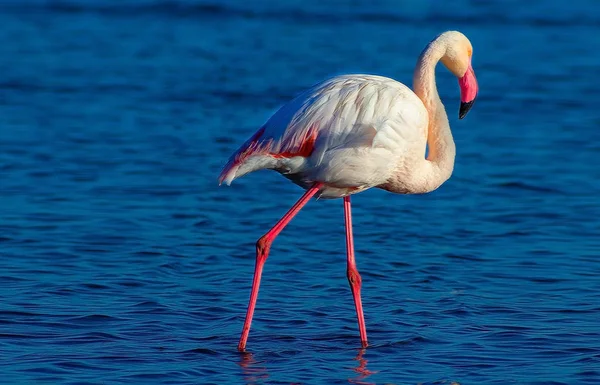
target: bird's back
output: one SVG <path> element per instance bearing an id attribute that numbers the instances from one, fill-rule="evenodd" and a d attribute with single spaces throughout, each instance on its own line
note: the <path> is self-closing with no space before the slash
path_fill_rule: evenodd
<path id="1" fill-rule="evenodd" d="M 326 80 L 308 89 L 283 106 L 231 157 L 219 180 L 229 183 L 234 179 L 254 170 L 265 168 L 275 169 L 301 185 L 305 185 L 317 180 L 335 185 L 348 186 L 355 184 L 371 186 L 383 181 L 393 165 L 389 157 L 415 150 L 415 145 L 424 155 L 428 116 L 421 100 L 405 85 L 389 78 L 371 75 L 343 75 Z"/>

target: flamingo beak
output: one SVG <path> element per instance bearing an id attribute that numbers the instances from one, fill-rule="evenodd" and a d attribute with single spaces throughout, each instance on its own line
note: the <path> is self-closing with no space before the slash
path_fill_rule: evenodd
<path id="1" fill-rule="evenodd" d="M 461 94 L 461 102 L 459 112 L 459 119 L 463 119 L 467 114 L 473 105 L 478 92 L 478 86 L 476 78 L 472 67 L 470 62 L 468 68 L 464 75 L 458 80 Z"/>

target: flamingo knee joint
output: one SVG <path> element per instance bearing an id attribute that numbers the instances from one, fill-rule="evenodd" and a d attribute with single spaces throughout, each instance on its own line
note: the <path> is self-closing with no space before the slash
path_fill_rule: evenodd
<path id="1" fill-rule="evenodd" d="M 270 249 L 272 241 L 266 236 L 263 236 L 256 241 L 257 258 L 263 258 L 266 260 L 268 256 Z"/>

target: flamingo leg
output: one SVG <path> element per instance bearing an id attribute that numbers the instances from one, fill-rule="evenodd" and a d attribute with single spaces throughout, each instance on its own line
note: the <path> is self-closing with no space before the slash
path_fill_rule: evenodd
<path id="1" fill-rule="evenodd" d="M 344 209 L 346 233 L 347 261 L 347 277 L 352 291 L 357 315 L 362 347 L 367 347 L 367 336 L 360 292 L 362 279 L 357 269 L 355 261 L 352 228 L 351 207 L 350 196 L 344 196 Z"/>
<path id="2" fill-rule="evenodd" d="M 264 263 L 267 259 L 271 245 L 274 240 L 283 229 L 309 200 L 319 191 L 323 184 L 318 182 L 305 192 L 305 193 L 279 221 L 264 235 L 256 242 L 256 258 L 254 274 L 250 298 L 243 328 L 238 347 L 238 351 L 244 351 L 245 349 L 256 304 Z"/>

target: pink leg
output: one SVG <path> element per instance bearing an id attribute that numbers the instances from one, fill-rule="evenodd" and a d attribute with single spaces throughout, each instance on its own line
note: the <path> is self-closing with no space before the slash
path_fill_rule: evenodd
<path id="1" fill-rule="evenodd" d="M 317 193 L 322 186 L 322 183 L 315 183 L 275 225 L 275 226 L 259 239 L 256 244 L 256 260 L 253 280 L 250 298 L 243 329 L 238 346 L 238 351 L 244 351 L 248 337 L 253 315 L 255 308 L 261 279 L 263 267 L 268 255 L 272 242 L 283 229 L 309 200 Z"/>
<path id="2" fill-rule="evenodd" d="M 357 315 L 362 347 L 367 347 L 367 337 L 361 298 L 360 292 L 361 288 L 361 277 L 357 269 L 355 261 L 352 230 L 351 207 L 350 196 L 346 196 L 344 199 L 344 208 L 346 232 L 347 260 L 347 277 L 351 287 L 355 305 Z"/>

